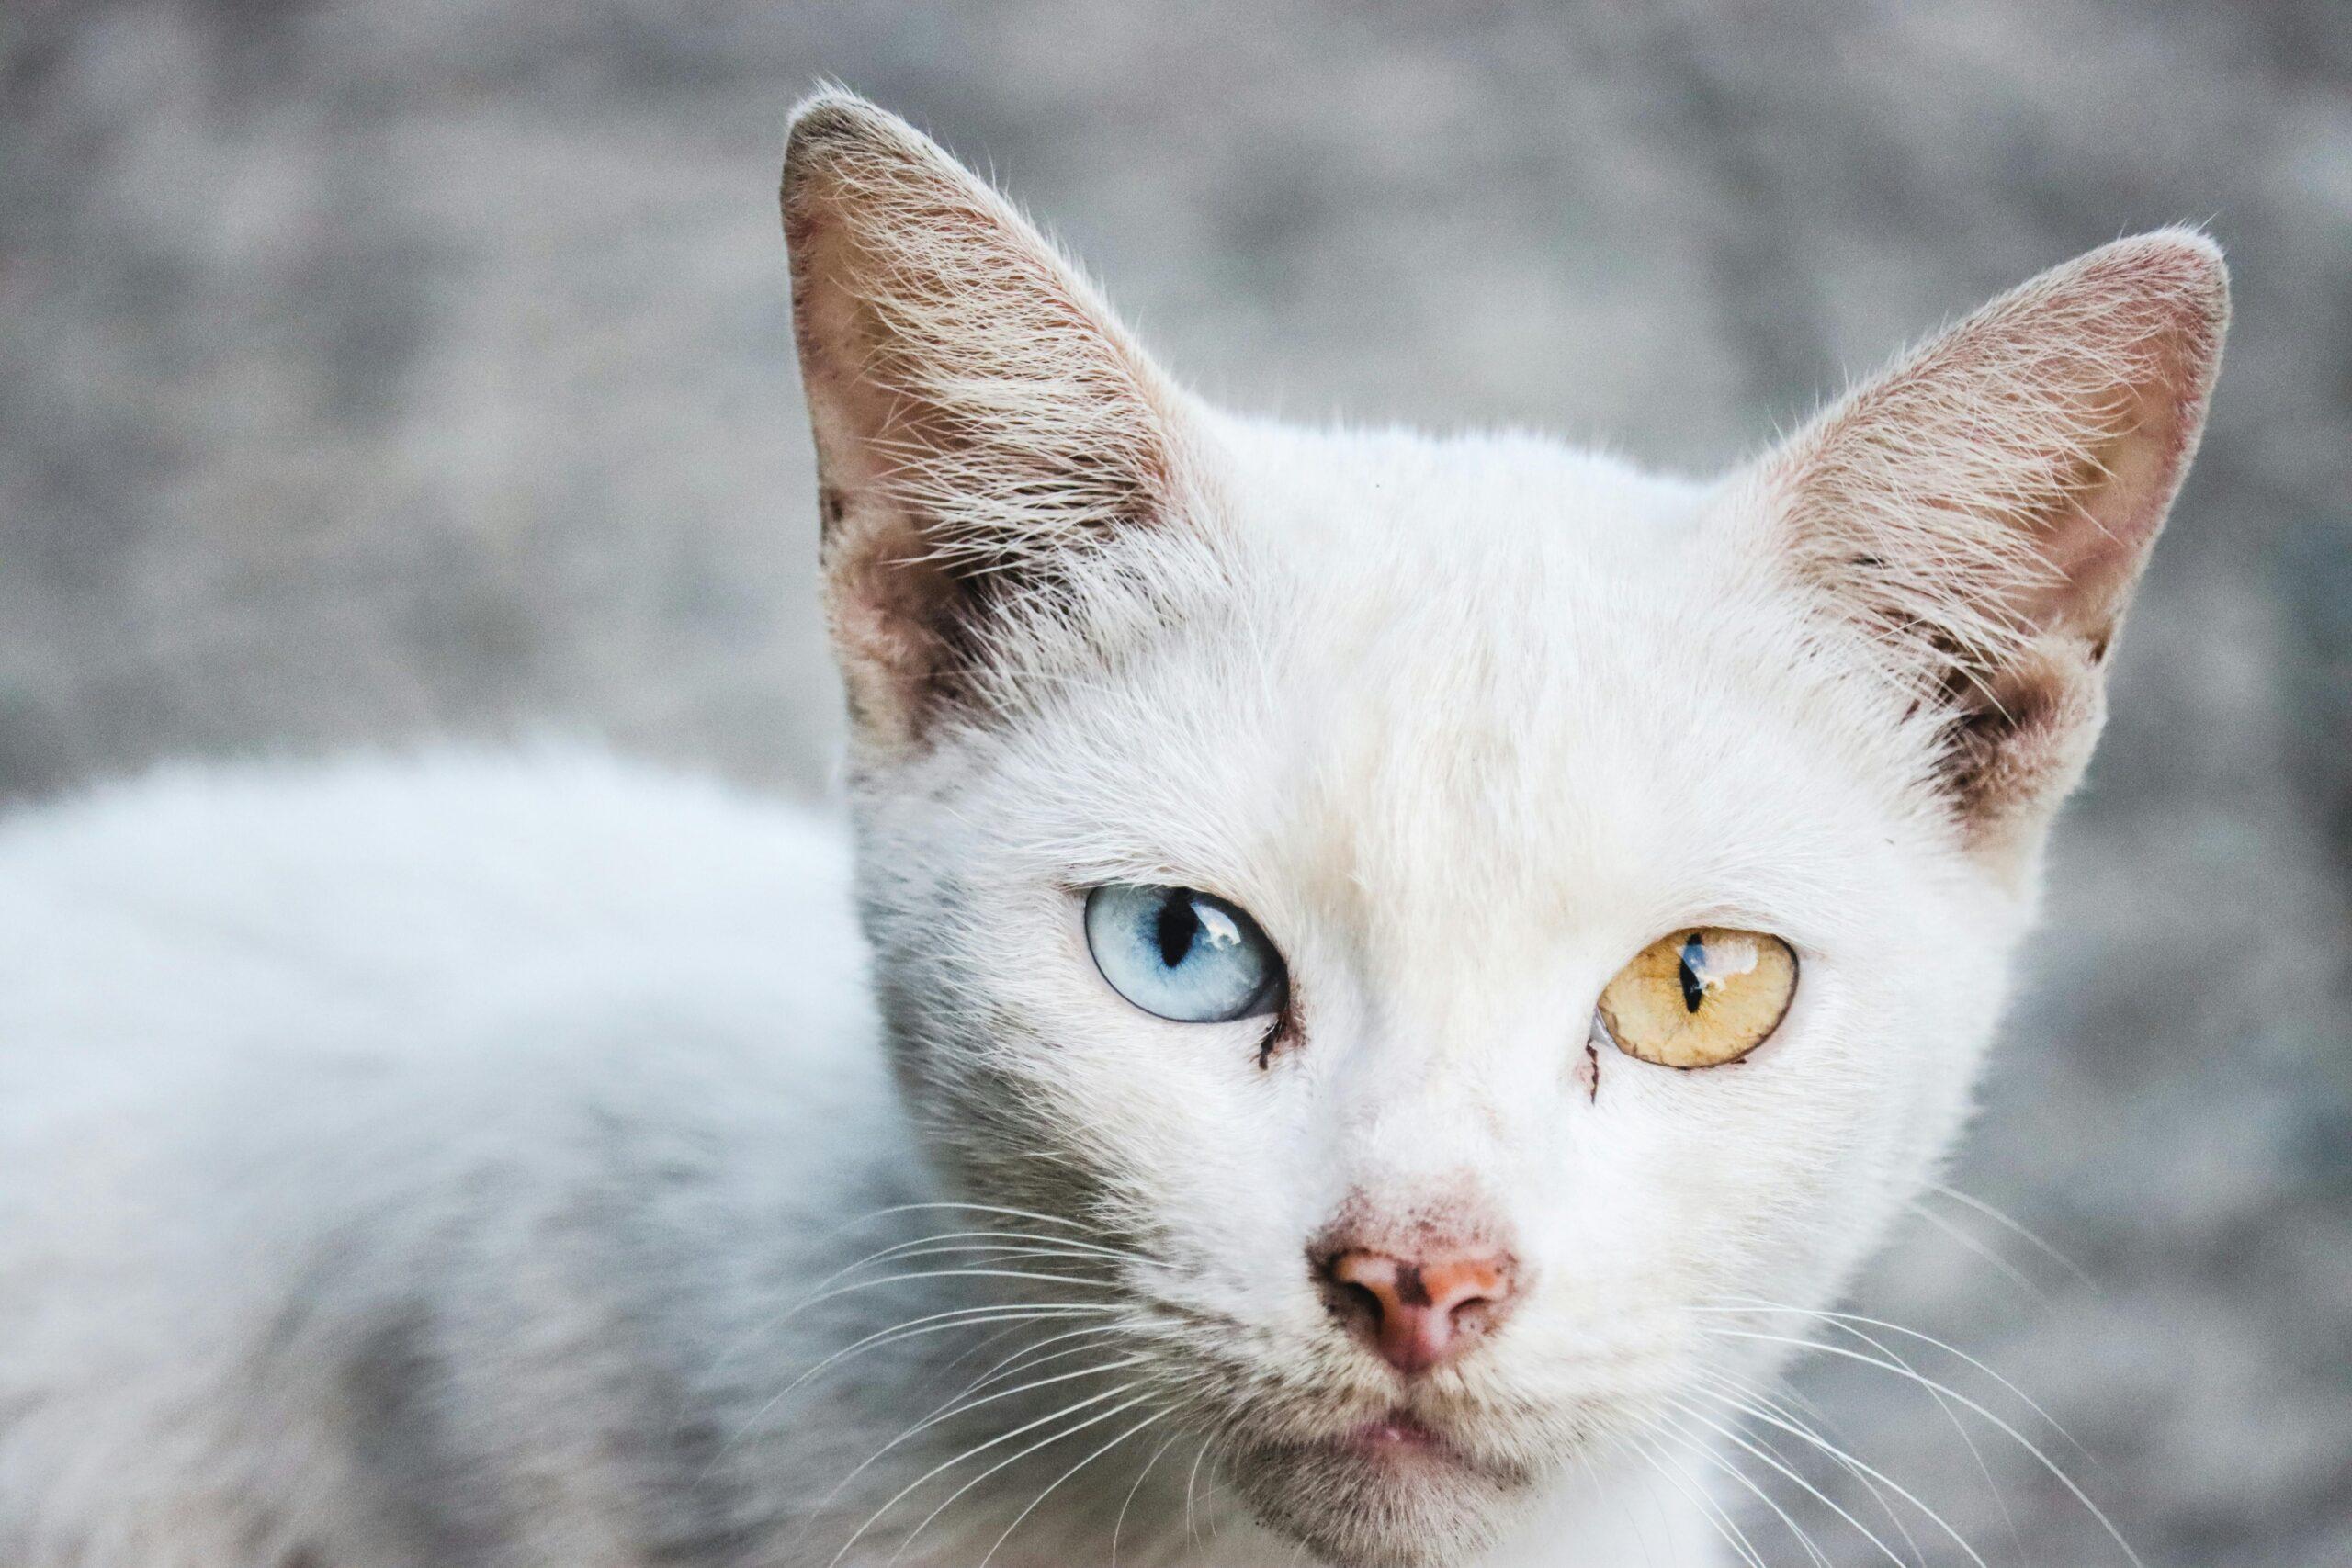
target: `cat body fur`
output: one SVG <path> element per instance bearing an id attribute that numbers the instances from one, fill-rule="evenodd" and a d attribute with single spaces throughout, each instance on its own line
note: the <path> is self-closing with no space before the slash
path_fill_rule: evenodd
<path id="1" fill-rule="evenodd" d="M 1848 1282 L 1958 1133 L 2034 902 L 2041 833 L 2088 756 L 2110 636 L 2197 437 L 2226 309 L 2218 253 L 2180 231 L 2122 243 L 2037 280 L 1869 382 L 1778 449 L 1709 483 L 1659 478 L 1533 436 L 1301 430 L 1209 411 L 1164 378 L 1018 214 L 900 121 L 831 94 L 797 121 L 785 205 L 823 491 L 829 607 L 854 717 L 848 824 L 579 752 L 173 771 L 13 818 L 0 849 L 0 1559 L 38 1568 L 889 1563 L 1243 1565 L 1713 1562 L 1727 1486 L 1713 1438 Z M 1339 1224 L 1506 1237 L 1521 1273 L 1510 1319 L 1456 1365 L 1402 1381 L 1339 1326 L 1305 1259 Z M 1278 1023 L 1170 1024 L 1125 1004 L 1087 958 L 1082 891 L 1119 881 L 1204 887 L 1249 909 L 1283 950 L 1293 990 Z M 1778 933 L 1803 959 L 1794 1005 L 1752 1057 L 1687 1073 L 1617 1054 L 1588 1024 L 1610 976 L 1661 933 L 1702 923 Z M 1399 1412 L 1442 1436 L 1436 1456 L 1367 1457 L 1351 1434 Z"/>

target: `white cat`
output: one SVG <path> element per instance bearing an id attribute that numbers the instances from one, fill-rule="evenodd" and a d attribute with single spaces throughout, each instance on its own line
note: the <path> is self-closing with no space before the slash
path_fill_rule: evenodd
<path id="1" fill-rule="evenodd" d="M 2179 230 L 2120 242 L 2041 277 L 1905 357 L 1770 453 L 1709 484 L 1660 479 L 1536 438 L 1292 429 L 1212 412 L 1151 366 L 1089 288 L 1003 200 L 903 122 L 832 93 L 795 118 L 783 183 L 801 350 L 820 465 L 829 611 L 854 713 L 854 870 L 831 826 L 786 807 L 580 754 L 178 771 L 18 817 L 0 830 L 0 1560 L 22 1568 L 1001 1564 L 1694 1564 L 1715 1561 L 1742 1448 L 1734 1424 L 1849 1278 L 1953 1137 L 2033 904 L 2041 839 L 2099 728 L 2104 656 L 2198 436 L 2227 312 L 2219 253 Z"/>

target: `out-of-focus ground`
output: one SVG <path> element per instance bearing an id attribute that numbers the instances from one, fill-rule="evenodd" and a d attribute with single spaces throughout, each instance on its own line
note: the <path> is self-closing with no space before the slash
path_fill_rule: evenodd
<path id="1" fill-rule="evenodd" d="M 1980 1372 L 1929 1350 L 1917 1361 L 2038 1437 L 2155 1565 L 2307 1568 L 2352 1560 L 2352 9 L 2335 1 L 1761 6 L 1013 4 L 87 3 L 17 0 L 0 12 L 0 793 L 35 796 L 155 758 L 569 728 L 804 792 L 826 788 L 838 728 L 812 601 L 812 496 L 772 196 L 785 107 L 820 76 L 837 76 L 912 116 L 1003 178 L 1087 257 L 1168 360 L 1204 389 L 1261 410 L 1555 428 L 1684 468 L 1724 463 L 1897 343 L 2036 269 L 2124 231 L 2179 220 L 2207 221 L 2233 253 L 2240 312 L 2211 435 L 2119 659 L 2114 719 L 2090 788 L 2060 837 L 2046 933 L 1956 1186 L 2008 1212 L 2080 1267 L 2079 1278 L 1958 1200 L 1942 1199 L 1863 1291 L 1860 1308 L 1963 1346 L 2037 1398 L 2090 1456 L 2051 1434 Z M 1984 1478 L 1941 1409 L 1894 1374 L 1832 1359 L 1801 1382 L 1851 1450 L 1933 1505 L 1993 1562 L 2121 1563 L 2087 1513 L 2011 1440 L 1978 1424 Z M 1841 1565 L 1877 1557 L 1860 1535 L 1758 1465 Z M 1902 1551 L 1860 1487 L 1818 1461 L 1800 1466 Z M 1746 1520 L 1770 1562 L 1805 1560 L 1759 1506 Z M 1965 1561 L 1947 1537 L 1912 1521 L 1928 1562 Z"/>

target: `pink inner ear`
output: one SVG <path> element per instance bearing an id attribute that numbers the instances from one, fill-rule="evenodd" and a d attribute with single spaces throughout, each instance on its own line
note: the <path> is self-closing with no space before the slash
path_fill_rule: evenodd
<path id="1" fill-rule="evenodd" d="M 824 561 L 835 641 L 863 736 L 894 749 L 915 742 L 942 702 L 968 688 L 1009 616 L 1050 603 L 1077 556 L 1117 527 L 1163 514 L 1172 473 L 1172 395 L 1079 275 L 1005 201 L 912 128 L 860 102 L 821 101 L 795 121 L 782 197 L 794 277 L 795 320 L 824 495 Z"/>
<path id="2" fill-rule="evenodd" d="M 2091 641 L 2101 657 L 2165 517 L 2200 426 L 2211 366 L 2185 364 L 2179 341 L 2162 342 L 2154 355 L 2160 369 L 2154 378 L 2125 389 L 2111 418 L 2115 434 L 2078 462 L 2067 488 L 2072 501 L 2041 531 L 2040 549 L 2054 575 L 2020 596 L 2019 609 L 2028 623 Z"/>
<path id="3" fill-rule="evenodd" d="M 2160 233 L 2108 246 L 2016 289 L 1840 401 L 1776 459 L 1787 487 L 1789 543 L 1802 568 L 1875 625 L 1921 627 L 1931 649 L 1988 651 L 2053 632 L 2103 640 L 2120 615 L 2198 437 L 2226 316 L 2226 282 L 2217 253 L 2199 237 Z"/>
<path id="4" fill-rule="evenodd" d="M 2016 289 L 1843 400 L 1775 458 L 1781 547 L 1793 570 L 1878 650 L 1887 675 L 1949 716 L 1942 784 L 1978 841 L 2019 842 L 2018 824 L 2040 820 L 2078 777 L 2100 714 L 2099 669 L 2199 436 L 2227 313 L 2226 280 L 2218 254 L 2200 237 L 2171 232 L 2117 243 Z"/>

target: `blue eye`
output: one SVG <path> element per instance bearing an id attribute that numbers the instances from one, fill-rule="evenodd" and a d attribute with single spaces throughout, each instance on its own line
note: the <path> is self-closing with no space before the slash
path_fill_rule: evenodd
<path id="1" fill-rule="evenodd" d="M 1224 1021 L 1274 1012 L 1284 1001 L 1287 977 L 1281 959 L 1256 923 L 1243 910 L 1204 893 L 1184 888 L 1141 885 L 1109 885 L 1093 889 L 1086 897 L 1085 928 L 1090 949 L 1102 976 L 1123 997 L 1146 1012 L 1178 1022 Z"/>

